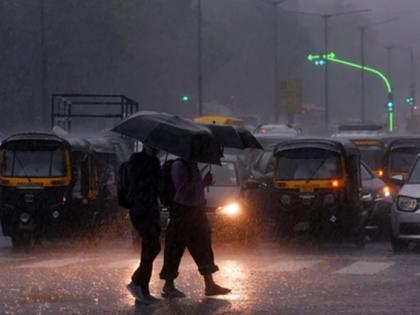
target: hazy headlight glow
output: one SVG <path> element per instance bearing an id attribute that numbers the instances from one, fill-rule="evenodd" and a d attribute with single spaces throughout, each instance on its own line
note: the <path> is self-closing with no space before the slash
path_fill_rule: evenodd
<path id="1" fill-rule="evenodd" d="M 384 186 L 386 187 L 383 187 L 382 192 L 385 197 L 389 197 L 391 196 L 391 192 L 389 187 L 388 186 Z"/>
<path id="2" fill-rule="evenodd" d="M 232 204 L 228 204 L 222 207 L 219 207 L 219 211 L 220 211 L 224 214 L 231 216 L 235 216 L 239 214 L 240 212 L 241 207 L 240 206 L 238 203 L 230 203 Z"/>

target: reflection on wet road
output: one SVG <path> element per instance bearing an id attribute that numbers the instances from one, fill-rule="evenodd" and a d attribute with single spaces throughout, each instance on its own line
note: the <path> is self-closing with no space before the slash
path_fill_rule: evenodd
<path id="1" fill-rule="evenodd" d="M 283 314 L 337 314 L 372 313 L 376 314 L 410 312 L 420 312 L 417 291 L 420 280 L 420 255 L 410 254 L 395 256 L 390 253 L 388 244 L 371 244 L 364 250 L 358 250 L 350 246 L 324 246 L 317 248 L 266 243 L 246 247 L 226 244 L 216 244 L 215 248 L 217 264 L 221 267 L 215 278 L 222 284 L 231 288 L 233 293 L 225 297 L 205 298 L 202 281 L 190 256 L 185 254 L 178 283 L 180 289 L 187 293 L 187 298 L 176 300 L 163 300 L 160 304 L 151 306 L 136 305 L 126 289 L 131 273 L 138 263 L 137 256 L 127 242 L 115 241 L 93 247 L 79 244 L 47 244 L 29 254 L 13 252 L 7 243 L 1 243 L 0 256 L 0 314 L 11 314 Z M 162 284 L 157 275 L 162 264 L 161 254 L 156 262 L 151 288 L 152 293 L 159 295 Z"/>

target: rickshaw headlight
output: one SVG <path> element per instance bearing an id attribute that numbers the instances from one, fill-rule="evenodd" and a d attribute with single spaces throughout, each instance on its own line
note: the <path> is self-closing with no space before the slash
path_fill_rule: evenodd
<path id="1" fill-rule="evenodd" d="M 324 204 L 329 205 L 333 204 L 335 202 L 335 198 L 334 194 L 333 194 L 329 193 L 331 194 L 326 194 L 324 197 Z"/>
<path id="2" fill-rule="evenodd" d="M 413 198 L 403 196 L 399 196 L 401 197 L 398 197 L 397 204 L 399 210 L 402 211 L 412 211 L 416 210 L 417 206 L 417 200 Z"/>
<path id="3" fill-rule="evenodd" d="M 239 203 L 231 203 L 224 206 L 218 208 L 218 212 L 219 211 L 224 214 L 230 216 L 235 216 L 239 215 L 241 211 L 241 207 Z"/>
<path id="4" fill-rule="evenodd" d="M 23 223 L 28 223 L 30 219 L 30 215 L 28 213 L 24 212 L 20 214 L 20 221 Z"/>
<path id="5" fill-rule="evenodd" d="M 285 194 L 284 196 L 283 194 L 280 198 L 280 202 L 284 205 L 288 206 L 291 205 L 291 198 L 290 196 Z"/>

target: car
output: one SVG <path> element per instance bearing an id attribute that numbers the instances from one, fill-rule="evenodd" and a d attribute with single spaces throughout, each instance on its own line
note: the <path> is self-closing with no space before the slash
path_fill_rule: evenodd
<path id="1" fill-rule="evenodd" d="M 420 156 L 417 157 L 409 173 L 405 182 L 396 196 L 395 201 L 392 207 L 391 216 L 392 227 L 391 236 L 391 242 L 392 248 L 395 253 L 399 252 L 405 248 L 409 242 L 413 242 L 417 243 L 420 242 Z"/>
<path id="2" fill-rule="evenodd" d="M 243 185 L 248 181 L 248 173 L 242 162 L 241 158 L 235 155 L 225 155 L 222 160 L 220 166 L 204 164 L 199 164 L 199 168 L 203 174 L 210 170 L 213 176 L 213 184 L 205 190 L 206 205 L 205 209 L 213 232 L 218 239 L 227 240 L 238 239 L 251 240 L 254 234 L 252 227 L 248 222 L 253 220 L 253 209 L 250 208 L 242 197 L 242 191 Z M 163 230 L 165 230 L 169 219 L 169 214 L 168 209 L 162 206 L 161 209 L 161 225 Z"/>
<path id="3" fill-rule="evenodd" d="M 296 136 L 302 133 L 302 130 L 298 128 L 293 127 L 292 125 L 284 124 L 261 124 L 263 125 L 259 125 L 254 131 L 254 134 L 270 134 L 286 136 Z"/>

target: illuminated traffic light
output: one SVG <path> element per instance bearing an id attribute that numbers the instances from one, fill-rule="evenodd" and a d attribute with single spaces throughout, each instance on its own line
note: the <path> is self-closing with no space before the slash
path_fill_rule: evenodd
<path id="1" fill-rule="evenodd" d="M 190 99 L 189 95 L 184 95 L 181 97 L 181 101 L 185 103 L 189 102 L 190 100 Z"/>
<path id="2" fill-rule="evenodd" d="M 388 112 L 393 112 L 394 106 L 394 105 L 393 101 L 388 101 L 387 104 L 387 108 Z"/>
<path id="3" fill-rule="evenodd" d="M 411 106 L 413 106 L 415 104 L 415 100 L 413 96 L 410 96 L 406 98 L 406 103 Z"/>

